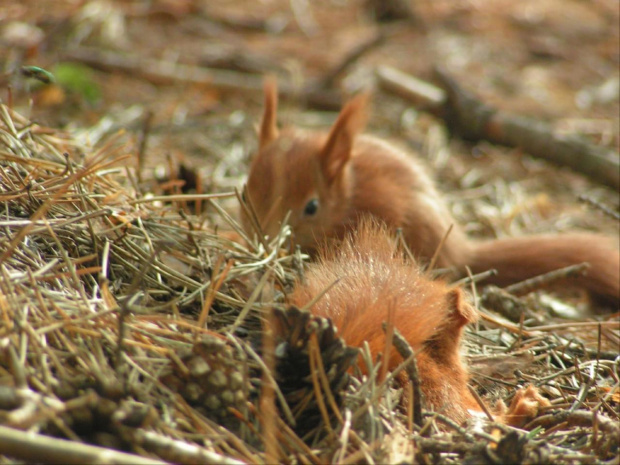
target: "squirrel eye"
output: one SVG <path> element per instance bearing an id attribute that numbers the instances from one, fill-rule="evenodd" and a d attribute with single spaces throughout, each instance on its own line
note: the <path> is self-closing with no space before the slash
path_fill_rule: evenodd
<path id="1" fill-rule="evenodd" d="M 319 200 L 315 198 L 316 199 L 311 199 L 306 205 L 304 209 L 304 215 L 308 216 L 312 216 L 317 212 L 319 205 Z"/>

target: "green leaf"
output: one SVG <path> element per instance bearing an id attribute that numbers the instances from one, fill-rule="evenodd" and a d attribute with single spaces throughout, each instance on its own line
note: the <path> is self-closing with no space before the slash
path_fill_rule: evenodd
<path id="1" fill-rule="evenodd" d="M 84 98 L 89 103 L 94 103 L 101 98 L 101 89 L 94 79 L 92 69 L 86 66 L 74 63 L 58 63 L 54 69 L 54 74 L 56 78 L 56 82 L 68 91 L 78 94 Z"/>
<path id="2" fill-rule="evenodd" d="M 24 66 L 20 68 L 21 74 L 26 77 L 35 79 L 45 84 L 50 84 L 55 81 L 54 76 L 52 73 L 42 68 L 35 66 Z"/>

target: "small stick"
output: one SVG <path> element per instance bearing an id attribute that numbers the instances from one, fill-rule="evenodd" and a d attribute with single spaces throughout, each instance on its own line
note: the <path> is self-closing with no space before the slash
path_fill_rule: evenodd
<path id="1" fill-rule="evenodd" d="M 311 334 L 311 341 L 310 350 L 314 352 L 319 377 L 328 401 L 335 415 L 340 423 L 344 423 L 342 416 L 332 392 L 325 370 L 319 345 L 316 333 Z"/>
<path id="2" fill-rule="evenodd" d="M 474 388 L 468 384 L 467 386 L 470 392 L 482 410 L 490 421 L 494 422 L 495 420 L 494 416 L 493 416 L 488 408 L 484 402 Z"/>
<path id="3" fill-rule="evenodd" d="M 538 328 L 533 328 L 526 330 L 520 331 L 518 326 L 505 320 L 484 311 L 484 309 L 479 309 L 479 315 L 482 320 L 486 321 L 505 329 L 515 334 L 521 333 L 527 337 L 533 337 L 538 335 L 534 330 Z"/>
<path id="4" fill-rule="evenodd" d="M 427 108 L 439 108 L 446 104 L 447 100 L 447 93 L 442 89 L 436 86 L 390 66 L 382 65 L 377 67 L 376 74 L 380 84 L 387 90 L 391 91 L 410 101 Z"/>
<path id="5" fill-rule="evenodd" d="M 592 427 L 594 412 L 592 411 L 581 410 L 571 412 L 567 410 L 560 411 L 555 411 L 538 417 L 523 427 L 529 430 L 541 426 L 547 429 L 559 423 L 566 422 L 572 426 Z M 598 416 L 598 424 L 599 430 L 606 432 L 604 433 L 620 435 L 620 428 L 615 420 L 602 416 Z"/>
<path id="6" fill-rule="evenodd" d="M 584 202 L 593 207 L 601 211 L 608 216 L 616 220 L 616 221 L 620 221 L 620 213 L 614 211 L 608 206 L 601 203 L 586 195 L 581 194 L 578 198 L 580 201 Z"/>
<path id="7" fill-rule="evenodd" d="M 154 113 L 149 109 L 146 113 L 143 123 L 142 129 L 139 135 L 139 140 L 137 156 L 137 164 L 136 173 L 139 185 L 143 183 L 142 174 L 143 168 L 145 164 L 145 156 L 147 141 L 151 130 Z"/>
<path id="8" fill-rule="evenodd" d="M 243 322 L 251 310 L 254 304 L 261 294 L 267 282 L 270 278 L 273 272 L 272 268 L 268 268 L 263 275 L 247 300 L 244 306 L 239 313 L 229 330 L 230 332 L 234 332 Z"/>
<path id="9" fill-rule="evenodd" d="M 304 311 L 309 311 L 309 309 L 337 284 L 339 283 L 342 278 L 338 278 L 327 287 L 315 296 L 307 303 L 300 309 Z"/>
<path id="10" fill-rule="evenodd" d="M 243 190 L 241 194 L 235 189 L 235 194 L 237 197 L 240 205 L 242 209 L 242 214 L 246 214 L 249 219 L 251 224 L 254 229 L 259 242 L 263 245 L 264 250 L 267 251 L 269 248 L 264 236 L 264 234 L 256 213 L 254 206 L 248 194 L 247 185 L 243 185 Z M 252 242 L 248 240 L 248 244 Z"/>
<path id="11" fill-rule="evenodd" d="M 94 446 L 35 433 L 31 431 L 22 431 L 0 425 L 0 449 L 3 455 L 34 463 L 94 464 L 98 463 L 138 465 L 155 465 L 168 463 L 151 457 L 145 457 L 116 451 L 112 449 Z M 232 458 L 229 463 L 233 463 Z"/>
<path id="12" fill-rule="evenodd" d="M 220 270 L 224 260 L 224 256 L 220 256 L 217 261 L 214 267 L 210 285 L 207 289 L 207 293 L 196 327 L 201 328 L 205 326 L 208 316 L 211 307 L 219 290 L 227 276 L 234 263 L 233 259 L 229 259 L 224 269 L 220 274 Z M 198 338 L 198 332 L 196 332 L 195 337 Z"/>
<path id="13" fill-rule="evenodd" d="M 411 435 L 413 432 L 413 405 L 414 399 L 413 388 L 412 383 L 408 383 L 406 387 L 406 391 L 408 403 L 408 406 L 406 414 L 407 422 L 407 430 Z"/>
<path id="14" fill-rule="evenodd" d="M 378 379 L 379 382 L 383 382 L 385 380 L 389 364 L 391 352 L 392 352 L 394 328 L 394 322 L 395 306 L 393 301 L 391 300 L 388 304 L 387 322 L 385 324 L 385 341 L 383 355 L 383 360 L 380 372 Z"/>
<path id="15" fill-rule="evenodd" d="M 231 215 L 216 202 L 210 199 L 209 198 L 209 203 L 228 224 L 245 242 L 247 244 L 251 246 L 253 242 L 246 234 L 245 232 L 237 222 Z"/>
<path id="16" fill-rule="evenodd" d="M 549 286 L 553 282 L 563 279 L 580 277 L 585 275 L 590 267 L 589 263 L 583 263 L 565 267 L 537 276 L 506 287 L 503 290 L 511 294 L 518 295 L 528 294 L 538 289 Z"/>
<path id="17" fill-rule="evenodd" d="M 454 224 L 451 224 L 437 247 L 429 264 L 427 268 L 429 271 L 434 269 L 436 262 L 438 259 L 440 253 L 447 239 L 453 228 Z"/>
<path id="18" fill-rule="evenodd" d="M 305 459 L 307 459 L 315 465 L 319 465 L 323 462 L 318 458 L 316 454 L 316 450 L 311 449 L 290 427 L 283 419 L 278 416 L 276 418 L 278 424 L 278 428 L 282 429 L 282 433 L 286 434 L 291 442 L 296 446 L 296 448 L 302 452 Z"/>
<path id="19" fill-rule="evenodd" d="M 335 433 L 331 425 L 329 416 L 321 391 L 320 382 L 318 374 L 318 369 L 315 350 L 309 350 L 309 356 L 311 375 L 311 379 L 314 391 L 315 399 L 319 410 L 323 419 L 323 421 L 330 437 L 335 437 Z M 318 344 L 316 334 L 312 334 L 310 339 L 311 349 L 315 344 L 318 348 Z"/>
<path id="20" fill-rule="evenodd" d="M 277 463 L 280 458 L 276 436 L 276 423 L 275 418 L 277 414 L 275 403 L 275 387 L 271 384 L 275 381 L 272 374 L 275 372 L 275 357 L 274 318 L 272 312 L 266 312 L 266 320 L 263 329 L 262 341 L 263 351 L 263 360 L 265 365 L 261 383 L 261 391 L 259 401 L 260 422 L 262 427 L 262 439 L 264 446 L 266 463 Z"/>
<path id="21" fill-rule="evenodd" d="M 412 407 L 413 411 L 413 423 L 419 427 L 422 427 L 422 399 L 421 386 L 414 351 L 406 340 L 396 328 L 393 328 L 393 344 L 403 358 L 410 361 L 405 368 L 413 389 L 413 403 Z M 388 328 L 384 322 L 383 327 L 384 331 Z"/>
<path id="22" fill-rule="evenodd" d="M 430 419 L 424 426 L 423 430 L 421 431 L 421 435 L 424 434 L 424 429 L 428 428 L 434 420 L 438 420 L 456 431 L 461 435 L 468 441 L 473 442 L 475 438 L 470 434 L 469 434 L 465 428 L 461 426 L 456 422 L 443 414 L 438 412 L 425 412 L 423 416 Z M 486 436 L 489 436 L 484 433 L 480 432 L 479 434 Z M 477 434 L 475 430 L 473 434 Z M 497 442 L 494 438 L 493 441 Z"/>
<path id="23" fill-rule="evenodd" d="M 620 330 L 620 322 L 616 321 L 603 321 L 599 322 L 595 321 L 589 322 L 579 322 L 575 321 L 570 323 L 562 323 L 543 326 L 528 327 L 528 331 L 555 331 L 559 329 L 573 329 L 577 328 L 602 327 Z M 526 335 L 528 333 L 523 333 Z"/>
<path id="24" fill-rule="evenodd" d="M 453 287 L 459 287 L 473 283 L 476 283 L 497 275 L 497 269 L 491 269 L 486 271 L 468 276 L 453 283 Z"/>
<path id="25" fill-rule="evenodd" d="M 195 444 L 171 438 L 155 432 L 137 429 L 131 432 L 132 439 L 139 443 L 144 449 L 151 451 L 155 451 L 158 455 L 166 457 L 172 462 L 179 463 L 207 463 L 213 465 L 243 465 L 245 462 L 226 456 L 199 446 Z M 158 463 L 149 458 L 142 463 Z M 126 463 L 131 464 L 131 462 L 116 462 L 119 463 Z"/>
<path id="26" fill-rule="evenodd" d="M 340 439 L 340 449 L 337 454 L 337 459 L 336 457 L 335 463 L 342 463 L 345 454 L 348 446 L 349 440 L 349 435 L 351 428 L 351 412 L 349 409 L 345 409 L 345 415 L 344 424 L 341 432 Z"/>
<path id="27" fill-rule="evenodd" d="M 186 194 L 168 195 L 147 197 L 131 200 L 126 203 L 132 205 L 144 203 L 150 203 L 160 201 L 187 201 L 210 200 L 216 198 L 227 198 L 236 196 L 234 192 L 226 192 L 222 193 L 198 194 Z"/>
<path id="28" fill-rule="evenodd" d="M 333 86 L 337 78 L 352 64 L 360 58 L 367 52 L 380 45 L 385 41 L 386 35 L 382 32 L 380 32 L 353 48 L 336 67 L 326 73 L 321 79 L 317 87 L 320 88 L 329 88 Z"/>

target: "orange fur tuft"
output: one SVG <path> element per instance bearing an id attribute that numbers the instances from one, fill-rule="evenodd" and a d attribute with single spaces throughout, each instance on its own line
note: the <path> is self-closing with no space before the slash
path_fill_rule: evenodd
<path id="1" fill-rule="evenodd" d="M 292 304 L 302 308 L 327 289 L 325 293 L 309 310 L 314 314 L 331 319 L 338 328 L 341 336 L 348 345 L 360 347 L 367 342 L 374 357 L 385 348 L 385 335 L 381 328 L 383 322 L 387 321 L 389 308 L 393 308 L 393 323 L 417 353 L 418 369 L 422 390 L 428 405 L 458 421 L 466 420 L 470 409 L 480 410 L 467 387 L 467 372 L 461 361 L 459 353 L 463 327 L 476 319 L 476 314 L 459 289 L 447 287 L 443 282 L 431 280 L 416 264 L 406 260 L 390 238 L 385 228 L 364 219 L 359 228 L 340 243 L 322 250 L 318 262 L 310 265 L 303 282 L 298 283 L 288 300 Z M 403 359 L 393 347 L 389 356 L 388 369 L 393 370 Z"/>

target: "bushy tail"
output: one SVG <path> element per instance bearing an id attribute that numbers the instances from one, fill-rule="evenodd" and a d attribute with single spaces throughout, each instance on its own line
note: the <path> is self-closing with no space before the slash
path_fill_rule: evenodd
<path id="1" fill-rule="evenodd" d="M 572 280 L 575 285 L 585 287 L 596 295 L 612 301 L 617 306 L 620 301 L 620 252 L 611 238 L 594 234 L 585 234 L 546 235 L 528 236 L 487 241 L 475 243 L 469 265 L 473 272 L 477 273 L 496 268 L 499 274 L 488 281 L 501 286 L 507 285 L 564 267 L 585 262 L 589 263 L 590 267 L 586 275 Z"/>

